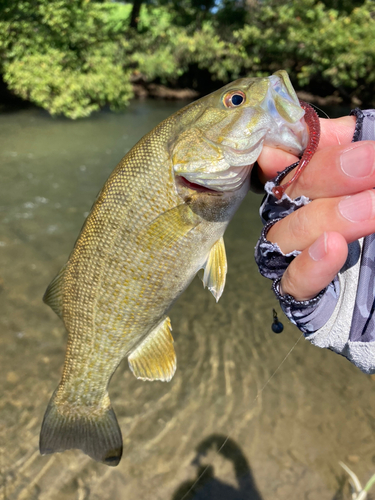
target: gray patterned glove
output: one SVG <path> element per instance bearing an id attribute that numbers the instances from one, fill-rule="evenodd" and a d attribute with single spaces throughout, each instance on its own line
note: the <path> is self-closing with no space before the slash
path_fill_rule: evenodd
<path id="1" fill-rule="evenodd" d="M 317 346 L 330 349 L 345 356 L 365 373 L 375 373 L 375 234 L 350 244 L 348 258 L 339 274 L 329 286 L 312 299 L 305 301 L 298 301 L 289 295 L 281 295 L 279 287 L 281 278 L 289 264 L 300 252 L 294 251 L 288 254 L 283 254 L 278 245 L 267 241 L 267 232 L 273 224 L 311 201 L 302 195 L 294 200 L 285 195 L 279 201 L 272 195 L 272 187 L 280 184 L 285 175 L 297 165 L 297 163 L 287 168 L 273 180 L 265 185 L 266 194 L 259 211 L 264 227 L 255 249 L 255 258 L 262 275 L 273 280 L 273 289 L 284 312 L 290 321 L 296 325 L 310 342 Z M 352 112 L 357 119 L 353 142 L 363 140 L 375 140 L 375 110 L 362 111 L 357 109 Z"/>

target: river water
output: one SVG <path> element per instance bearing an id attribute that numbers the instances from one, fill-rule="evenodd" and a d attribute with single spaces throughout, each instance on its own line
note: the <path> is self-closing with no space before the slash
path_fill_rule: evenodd
<path id="1" fill-rule="evenodd" d="M 123 361 L 111 382 L 109 393 L 123 433 L 124 447 L 123 460 L 115 469 L 94 462 L 77 450 L 43 457 L 38 454 L 38 436 L 46 405 L 60 378 L 67 336 L 61 321 L 41 300 L 46 287 L 65 262 L 98 191 L 116 164 L 138 139 L 183 103 L 134 102 L 124 114 L 102 113 L 78 122 L 52 118 L 42 111 L 33 109 L 0 115 L 0 220 L 0 373 L 2 384 L 0 403 L 0 465 L 1 469 L 0 496 L 7 500 L 122 500 L 126 499 L 161 500 L 203 499 L 216 500 L 288 500 L 293 499 L 328 500 L 349 498 L 345 474 L 338 464 L 340 460 L 348 464 L 364 483 L 375 470 L 375 379 L 363 374 L 342 357 L 310 345 L 291 324 L 286 324 L 282 335 L 271 332 L 272 307 L 279 309 L 270 290 L 270 283 L 259 275 L 253 260 L 253 251 L 261 226 L 258 216 L 259 195 L 249 195 L 231 223 L 225 237 L 229 269 L 225 292 L 218 304 L 197 278 L 177 302 L 170 314 L 178 361 L 177 373 L 169 384 L 137 381 Z M 206 466 L 206 473 L 190 489 Z M 216 453 L 228 435 L 228 441 L 220 452 Z"/>

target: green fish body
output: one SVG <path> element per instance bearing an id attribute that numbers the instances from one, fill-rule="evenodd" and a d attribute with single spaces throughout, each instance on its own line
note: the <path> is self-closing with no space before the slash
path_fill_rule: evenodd
<path id="1" fill-rule="evenodd" d="M 51 399 L 43 421 L 40 439 L 40 450 L 43 455 L 77 447 L 96 460 L 111 465 L 118 465 L 122 452 L 121 433 L 108 396 L 108 384 L 116 368 L 125 356 L 134 375 L 143 380 L 171 381 L 176 369 L 176 359 L 168 311 L 175 300 L 186 288 L 200 269 L 204 269 L 203 282 L 218 300 L 223 292 L 227 267 L 223 237 L 226 227 L 248 191 L 250 171 L 264 144 L 284 149 L 299 155 L 306 146 L 308 133 L 303 118 L 304 112 L 285 72 L 280 71 L 270 77 L 241 79 L 189 105 L 165 120 L 138 142 L 116 167 L 99 194 L 87 218 L 67 263 L 47 289 L 44 300 L 62 319 L 68 332 L 68 341 L 62 379 Z"/>

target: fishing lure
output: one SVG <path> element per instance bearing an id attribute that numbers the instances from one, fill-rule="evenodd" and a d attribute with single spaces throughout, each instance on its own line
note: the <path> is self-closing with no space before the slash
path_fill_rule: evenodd
<path id="1" fill-rule="evenodd" d="M 308 144 L 302 156 L 293 176 L 289 181 L 282 185 L 274 187 L 272 191 L 277 199 L 281 199 L 287 188 L 295 181 L 296 181 L 304 169 L 308 164 L 316 151 L 320 140 L 320 125 L 319 118 L 315 110 L 307 103 L 300 100 L 300 104 L 305 112 L 305 121 L 309 129 L 309 139 Z"/>
<path id="2" fill-rule="evenodd" d="M 276 310 L 274 308 L 273 310 L 273 322 L 271 327 L 273 332 L 277 334 L 279 334 L 283 331 L 284 327 L 282 323 L 279 321 Z"/>

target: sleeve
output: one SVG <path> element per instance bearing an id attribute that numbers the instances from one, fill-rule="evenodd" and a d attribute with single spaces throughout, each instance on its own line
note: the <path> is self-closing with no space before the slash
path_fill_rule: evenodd
<path id="1" fill-rule="evenodd" d="M 298 164 L 293 164 L 265 185 L 266 194 L 260 208 L 260 213 L 264 227 L 255 249 L 255 258 L 262 275 L 273 280 L 273 290 L 280 303 L 282 309 L 290 321 L 298 327 L 312 344 L 322 348 L 328 348 L 344 356 L 366 373 L 375 373 L 375 234 L 350 244 L 347 261 L 332 283 L 311 300 L 299 302 L 289 295 L 281 295 L 279 288 L 280 280 L 288 265 L 301 252 L 295 251 L 285 255 L 276 244 L 267 241 L 267 233 L 271 226 L 294 211 L 310 202 L 308 198 L 302 196 L 292 201 L 285 193 L 279 201 L 272 195 L 272 188 L 280 183 L 287 173 Z M 353 141 L 375 140 L 375 110 L 362 111 L 357 109 L 352 112 L 357 119 Z"/>

